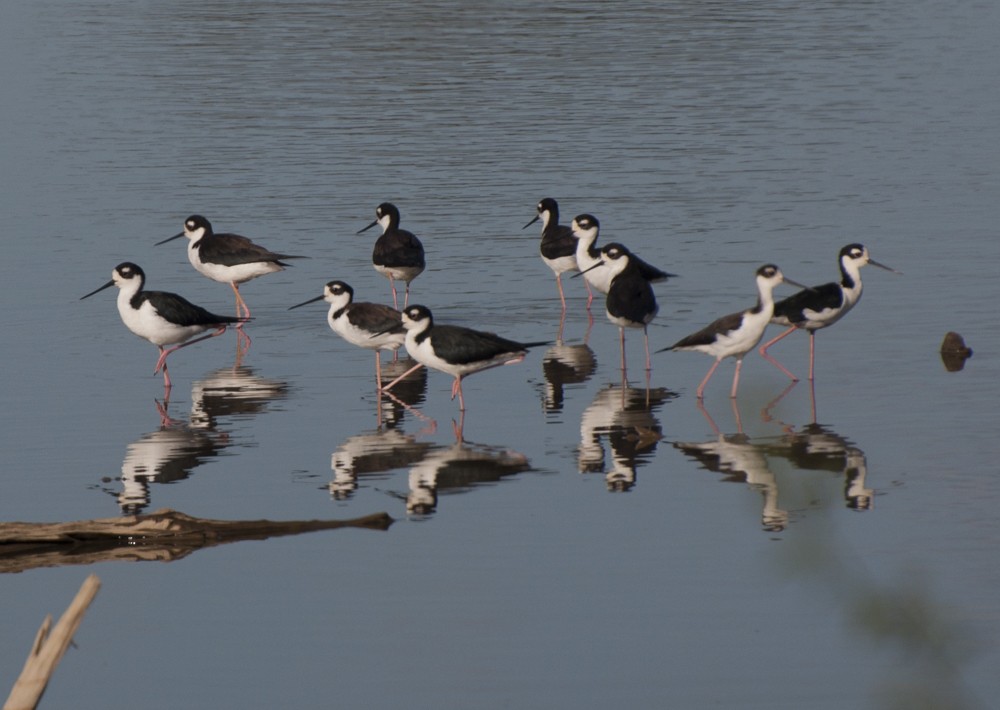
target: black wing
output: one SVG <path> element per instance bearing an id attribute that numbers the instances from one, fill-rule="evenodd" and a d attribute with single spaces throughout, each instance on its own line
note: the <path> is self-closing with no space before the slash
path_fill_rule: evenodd
<path id="1" fill-rule="evenodd" d="M 394 232 L 388 232 L 377 240 L 373 252 L 373 263 L 381 266 L 392 267 L 425 267 L 424 249 L 419 239 L 410 232 L 403 230 L 398 230 Z"/>
<path id="2" fill-rule="evenodd" d="M 547 259 L 555 259 L 574 255 L 576 251 L 577 241 L 573 235 L 570 227 L 563 225 L 555 225 L 555 228 L 547 230 L 543 233 L 540 248 L 540 254 Z"/>
<path id="3" fill-rule="evenodd" d="M 818 312 L 827 309 L 837 309 L 843 305 L 843 292 L 839 284 L 833 282 L 814 287 L 812 290 L 802 290 L 776 303 L 774 309 L 774 318 L 785 318 L 792 323 L 797 323 L 806 320 L 802 312 L 807 309 Z"/>
<path id="4" fill-rule="evenodd" d="M 272 262 L 281 265 L 280 260 L 302 258 L 306 257 L 275 253 L 256 244 L 246 237 L 235 234 L 217 234 L 201 239 L 198 248 L 203 260 L 227 266 L 232 266 L 255 262 Z"/>
<path id="5" fill-rule="evenodd" d="M 370 303 L 355 303 L 348 309 L 347 318 L 349 323 L 358 328 L 374 333 L 392 332 L 398 330 L 402 330 L 402 320 L 400 312 L 386 305 Z"/>
<path id="6" fill-rule="evenodd" d="M 232 316 L 224 316 L 212 313 L 205 309 L 188 301 L 179 295 L 167 292 L 155 291 L 143 291 L 136 295 L 140 301 L 149 301 L 160 316 L 172 323 L 182 326 L 219 325 L 243 322 L 243 319 Z"/>
<path id="7" fill-rule="evenodd" d="M 741 311 L 723 316 L 717 319 L 704 328 L 684 338 L 673 345 L 671 349 L 709 345 L 715 341 L 719 335 L 728 333 L 738 328 L 742 322 L 745 312 Z"/>
<path id="8" fill-rule="evenodd" d="M 447 325 L 435 325 L 433 331 L 435 349 L 441 349 L 451 363 L 463 365 L 492 359 L 504 354 L 517 354 L 536 344 L 524 344 L 509 340 L 490 332 L 479 331 L 459 326 Z"/>

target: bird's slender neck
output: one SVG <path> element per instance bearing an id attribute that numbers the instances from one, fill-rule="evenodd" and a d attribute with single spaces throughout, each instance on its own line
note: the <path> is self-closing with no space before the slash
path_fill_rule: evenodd
<path id="1" fill-rule="evenodd" d="M 852 296 L 855 301 L 860 295 L 862 288 L 862 284 L 860 270 L 860 265 L 856 260 L 845 257 L 841 259 L 840 268 L 842 277 L 841 280 L 841 287 Z"/>
<path id="2" fill-rule="evenodd" d="M 416 322 L 412 322 L 407 328 L 407 339 L 416 344 L 422 343 L 425 339 L 429 337 L 433 326 L 432 320 L 428 318 Z"/>
<path id="3" fill-rule="evenodd" d="M 550 225 L 558 225 L 558 214 L 554 215 L 551 210 L 545 209 L 538 215 L 542 223 L 542 231 L 543 233 L 547 231 Z"/>
<path id="4" fill-rule="evenodd" d="M 757 287 L 758 285 L 758 300 L 756 306 L 752 309 L 754 313 L 767 313 L 769 318 L 774 309 L 774 302 L 773 293 L 776 283 L 768 279 L 762 278 L 758 278 Z"/>
<path id="5" fill-rule="evenodd" d="M 117 302 L 120 311 L 126 308 L 138 309 L 140 303 L 138 297 L 142 291 L 144 284 L 143 278 L 134 278 L 119 284 L 119 290 Z"/>
<path id="6" fill-rule="evenodd" d="M 630 258 L 627 256 L 621 256 L 616 259 L 612 259 L 604 258 L 605 263 L 607 264 L 613 279 L 623 273 L 627 270 L 631 262 Z"/>
<path id="7" fill-rule="evenodd" d="M 593 247 L 598 236 L 598 230 L 594 229 L 588 229 L 586 230 L 575 230 L 574 235 L 578 240 L 577 249 L 577 253 L 585 253 L 590 255 L 591 257 L 600 258 L 599 251 Z"/>
<path id="8" fill-rule="evenodd" d="M 330 305 L 328 316 L 331 322 L 337 320 L 345 314 L 352 300 L 349 294 L 344 293 L 336 296 L 328 296 L 327 301 Z"/>

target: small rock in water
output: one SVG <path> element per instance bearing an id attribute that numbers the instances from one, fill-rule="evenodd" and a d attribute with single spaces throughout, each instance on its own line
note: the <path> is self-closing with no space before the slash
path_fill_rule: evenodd
<path id="1" fill-rule="evenodd" d="M 965 343 L 961 335 L 950 330 L 946 335 L 942 343 L 940 351 L 942 359 L 947 371 L 952 372 L 963 370 L 966 359 L 972 356 L 973 352 Z"/>

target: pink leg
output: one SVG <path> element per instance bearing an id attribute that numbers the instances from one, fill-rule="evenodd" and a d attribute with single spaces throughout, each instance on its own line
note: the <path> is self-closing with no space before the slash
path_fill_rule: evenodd
<path id="1" fill-rule="evenodd" d="M 651 371 L 651 361 L 648 340 L 648 330 L 644 326 L 645 355 L 646 353 L 646 366 L 647 380 L 649 374 Z"/>
<path id="2" fill-rule="evenodd" d="M 397 292 L 394 284 L 394 280 L 392 276 L 389 276 L 390 285 L 393 297 L 393 305 L 394 309 L 398 310 Z"/>
<path id="3" fill-rule="evenodd" d="M 624 328 L 620 326 L 620 346 L 621 368 L 622 372 L 626 372 L 625 338 L 624 333 Z"/>
<path id="4" fill-rule="evenodd" d="M 423 366 L 419 363 L 414 366 L 396 378 L 383 388 L 380 389 L 384 392 L 387 392 L 399 382 Z"/>
<path id="5" fill-rule="evenodd" d="M 377 390 L 382 391 L 381 367 L 380 352 L 377 348 L 375 351 L 376 367 L 376 374 Z"/>
<path id="6" fill-rule="evenodd" d="M 586 287 L 588 292 L 588 297 L 587 304 L 586 308 L 588 312 L 591 310 L 592 301 L 594 300 L 594 294 L 592 289 L 589 283 L 585 280 Z"/>
<path id="7" fill-rule="evenodd" d="M 251 312 L 241 295 L 238 288 L 238 284 L 232 281 L 231 286 L 236 297 L 236 317 L 249 320 Z M 249 336 L 243 329 L 244 323 L 240 322 L 236 326 L 238 342 L 245 341 L 247 350 L 252 342 Z"/>
<path id="8" fill-rule="evenodd" d="M 703 401 L 699 398 L 697 405 L 698 408 L 706 419 L 713 432 L 716 436 L 722 436 L 721 432 L 712 418 L 704 406 Z"/>
<path id="9" fill-rule="evenodd" d="M 744 434 L 741 415 L 737 403 L 737 401 L 734 397 L 731 401 L 732 408 L 736 424 L 737 424 L 737 433 L 741 435 Z"/>
<path id="10" fill-rule="evenodd" d="M 737 395 L 737 390 L 738 388 L 740 373 L 743 359 L 741 355 L 741 357 L 737 358 L 736 363 L 733 382 L 730 395 L 730 399 L 735 399 Z"/>
<path id="11" fill-rule="evenodd" d="M 809 377 L 809 381 L 812 382 L 814 381 L 814 369 L 815 335 L 815 331 L 809 331 L 810 343 Z"/>
<path id="12" fill-rule="evenodd" d="M 563 313 L 566 311 L 566 302 L 562 285 L 561 280 L 561 274 L 557 273 L 556 276 L 557 286 L 560 298 Z"/>
<path id="13" fill-rule="evenodd" d="M 408 299 L 410 287 L 410 284 L 407 280 L 406 284 L 404 298 L 404 310 L 408 305 Z"/>
<path id="14" fill-rule="evenodd" d="M 159 347 L 163 361 L 162 364 L 162 369 L 164 377 L 165 398 L 168 398 L 172 385 L 165 360 L 166 354 L 161 345 Z M 160 368 L 160 363 L 158 359 L 157 370 L 154 370 L 154 375 Z"/>
<path id="15" fill-rule="evenodd" d="M 452 389 L 451 399 L 453 400 L 457 393 L 460 403 L 460 411 L 464 413 L 465 411 L 464 399 L 462 389 L 462 383 L 461 385 L 462 377 L 460 376 L 456 376 Z"/>
<path id="16" fill-rule="evenodd" d="M 702 400 L 704 389 L 710 379 L 721 361 L 722 360 L 716 360 L 699 386 L 696 391 L 696 396 L 698 400 Z"/>
<path id="17" fill-rule="evenodd" d="M 177 350 L 220 335 L 226 331 L 227 326 L 222 325 L 212 334 L 198 338 L 165 350 L 162 346 L 158 346 L 160 351 L 160 355 L 152 374 L 156 374 L 163 368 L 165 379 L 167 386 L 170 386 L 169 379 L 167 372 L 166 359 L 168 355 Z"/>
<path id="18" fill-rule="evenodd" d="M 773 345 L 793 332 L 798 329 L 797 326 L 791 326 L 785 331 L 766 343 L 758 349 L 759 354 L 765 359 L 774 365 L 793 381 L 798 381 L 798 378 L 788 370 L 775 359 L 767 354 L 767 350 Z"/>
<path id="19" fill-rule="evenodd" d="M 234 281 L 230 284 L 234 291 L 236 298 L 236 313 L 237 317 L 244 317 L 249 320 L 251 314 L 250 310 L 239 292 L 238 286 Z M 237 324 L 237 328 L 241 328 L 243 324 Z M 241 307 L 243 312 L 241 315 Z"/>

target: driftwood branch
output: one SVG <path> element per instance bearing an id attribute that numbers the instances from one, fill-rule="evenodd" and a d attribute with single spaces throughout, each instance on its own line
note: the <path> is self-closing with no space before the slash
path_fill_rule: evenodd
<path id="1" fill-rule="evenodd" d="M 50 634 L 52 616 L 47 616 L 37 634 L 27 661 L 2 710 L 32 710 L 36 708 L 46 688 L 50 678 L 65 652 L 82 620 L 84 614 L 100 588 L 100 582 L 97 576 L 92 574 L 83 583 L 77 594 Z"/>
<path id="2" fill-rule="evenodd" d="M 170 561 L 182 558 L 196 550 L 242 540 L 261 540 L 273 537 L 346 527 L 387 530 L 394 520 L 385 512 L 348 520 L 272 521 L 268 520 L 228 521 L 197 518 L 169 509 L 162 509 L 149 514 L 62 523 L 28 523 L 18 522 L 0 523 L 0 573 L 18 572 L 33 568 L 74 564 L 88 564 L 113 560 L 144 561 Z"/>

